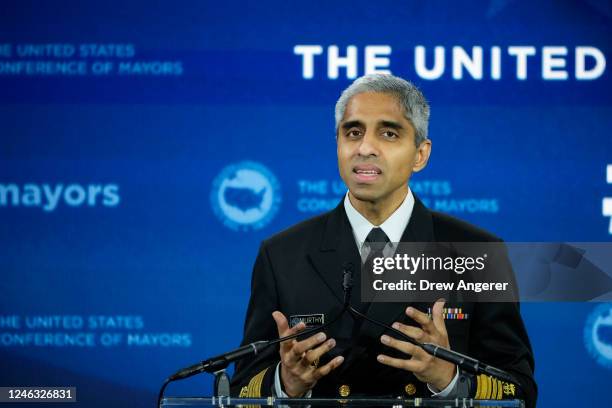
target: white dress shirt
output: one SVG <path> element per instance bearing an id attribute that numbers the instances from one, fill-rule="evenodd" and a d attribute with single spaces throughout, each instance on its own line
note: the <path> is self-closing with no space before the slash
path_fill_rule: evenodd
<path id="1" fill-rule="evenodd" d="M 355 209 L 350 201 L 348 192 L 345 196 L 344 203 L 344 208 L 352 228 L 354 238 L 362 259 L 366 259 L 370 249 L 364 245 L 365 240 L 372 229 L 378 227 L 382 229 L 389 239 L 392 244 L 400 242 L 403 233 L 409 222 L 414 206 L 415 200 L 409 188 L 408 193 L 400 206 L 379 226 L 375 226 L 368 221 L 364 216 Z M 396 248 L 391 245 L 387 245 L 383 250 L 383 255 L 388 256 L 392 256 Z"/>

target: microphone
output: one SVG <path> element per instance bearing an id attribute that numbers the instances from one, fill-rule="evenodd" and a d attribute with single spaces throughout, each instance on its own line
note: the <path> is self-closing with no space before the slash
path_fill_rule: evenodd
<path id="1" fill-rule="evenodd" d="M 203 372 L 214 373 L 224 369 L 231 363 L 251 355 L 255 355 L 270 345 L 278 343 L 278 339 L 273 341 L 257 341 L 246 345 L 226 353 L 204 360 L 199 363 L 193 365 L 182 369 L 167 378 L 163 383 L 158 393 L 157 406 L 161 408 L 162 399 L 166 388 L 171 382 L 187 378 Z M 224 388 L 228 389 L 225 383 L 226 377 L 223 381 Z"/>
<path id="2" fill-rule="evenodd" d="M 463 370 L 470 372 L 474 374 L 483 373 L 497 378 L 504 381 L 518 384 L 515 378 L 507 372 L 492 366 L 484 364 L 473 358 L 452 350 L 441 347 L 431 343 L 423 343 L 419 346 L 428 353 L 433 356 L 455 364 Z"/>
<path id="3" fill-rule="evenodd" d="M 170 382 L 190 377 L 203 372 L 207 372 L 212 373 L 224 369 L 231 363 L 252 354 L 256 355 L 271 343 L 268 341 L 258 341 L 246 345 L 221 355 L 204 360 L 199 363 L 193 365 L 182 369 L 169 377 Z"/>

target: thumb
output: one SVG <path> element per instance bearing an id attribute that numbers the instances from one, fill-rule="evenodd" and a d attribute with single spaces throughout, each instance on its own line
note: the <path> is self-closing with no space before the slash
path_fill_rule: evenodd
<path id="1" fill-rule="evenodd" d="M 272 316 L 275 321 L 277 328 L 279 336 L 280 337 L 282 337 L 286 335 L 286 333 L 289 329 L 288 322 L 286 318 L 282 312 L 278 311 L 273 311 Z"/>

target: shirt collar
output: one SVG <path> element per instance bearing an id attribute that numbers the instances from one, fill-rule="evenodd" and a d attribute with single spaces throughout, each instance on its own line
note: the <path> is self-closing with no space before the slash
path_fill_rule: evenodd
<path id="1" fill-rule="evenodd" d="M 414 207 L 415 199 L 409 187 L 408 192 L 404 200 L 400 206 L 379 226 L 385 233 L 393 243 L 400 242 L 402 235 L 409 222 Z M 352 228 L 353 234 L 358 247 L 360 250 L 371 229 L 377 227 L 372 224 L 362 215 L 355 209 L 351 203 L 347 192 L 344 201 L 344 208 Z"/>

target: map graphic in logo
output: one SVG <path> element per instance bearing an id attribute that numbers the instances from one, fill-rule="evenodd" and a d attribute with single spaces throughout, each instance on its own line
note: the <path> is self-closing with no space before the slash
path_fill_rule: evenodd
<path id="1" fill-rule="evenodd" d="M 211 201 L 213 209 L 218 218 L 228 227 L 235 230 L 254 230 L 262 228 L 270 222 L 277 212 L 281 201 L 279 184 L 275 176 L 264 165 L 251 161 L 245 161 L 225 167 L 214 180 L 211 195 Z"/>
<path id="2" fill-rule="evenodd" d="M 584 332 L 584 340 L 588 351 L 595 360 L 603 366 L 612 369 L 612 303 L 605 303 L 596 307 L 590 315 L 587 320 Z"/>

